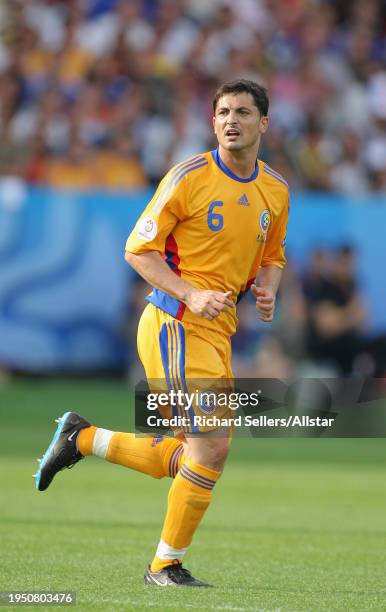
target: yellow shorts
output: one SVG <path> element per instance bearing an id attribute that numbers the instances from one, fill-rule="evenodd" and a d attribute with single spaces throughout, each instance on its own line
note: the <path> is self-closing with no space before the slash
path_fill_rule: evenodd
<path id="1" fill-rule="evenodd" d="M 197 385 L 208 384 L 208 379 L 212 379 L 209 389 L 227 387 L 227 381 L 233 379 L 233 373 L 231 367 L 231 345 L 229 336 L 212 331 L 207 328 L 190 325 L 176 319 L 150 303 L 146 307 L 138 324 L 138 352 L 151 388 L 153 381 L 166 381 L 167 389 L 182 389 L 189 393 L 197 391 Z M 192 424 L 185 427 L 171 426 L 175 432 L 192 433 L 209 431 L 219 427 L 205 424 L 194 427 L 193 420 L 194 414 L 201 416 L 202 407 L 193 405 L 189 408 Z M 162 417 L 169 418 L 178 414 L 178 409 L 174 406 L 168 406 L 160 410 Z M 228 413 L 228 406 L 217 407 L 214 414 L 219 418 L 224 418 Z M 210 416 L 206 410 L 206 419 Z M 200 387 L 199 391 L 207 390 Z"/>

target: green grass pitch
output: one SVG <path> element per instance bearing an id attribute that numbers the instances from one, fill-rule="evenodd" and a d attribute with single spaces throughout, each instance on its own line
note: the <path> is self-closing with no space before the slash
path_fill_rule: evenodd
<path id="1" fill-rule="evenodd" d="M 76 409 L 97 424 L 114 429 L 129 430 L 131 426 L 131 398 L 124 384 L 107 382 L 41 381 L 18 381 L 0 387 L 0 465 L 1 481 L 0 524 L 0 590 L 71 590 L 77 593 L 76 610 L 158 610 L 164 612 L 186 610 L 284 611 L 317 610 L 386 610 L 386 440 L 339 440 L 315 439 L 235 440 L 227 467 L 215 490 L 213 502 L 186 558 L 186 565 L 195 575 L 215 585 L 212 590 L 162 589 L 143 586 L 143 571 L 155 551 L 164 514 L 169 480 L 158 481 L 94 458 L 86 459 L 72 470 L 60 473 L 48 491 L 37 493 L 31 475 L 54 430 L 53 418 L 70 409 Z"/>

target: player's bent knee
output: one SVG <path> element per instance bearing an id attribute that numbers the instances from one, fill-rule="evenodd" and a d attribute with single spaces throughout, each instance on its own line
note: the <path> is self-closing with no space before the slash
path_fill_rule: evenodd
<path id="1" fill-rule="evenodd" d="M 223 461 L 226 459 L 229 451 L 229 445 L 228 440 L 224 439 L 220 439 L 218 444 L 216 445 L 215 449 L 215 453 L 218 460 Z"/>
<path id="2" fill-rule="evenodd" d="M 221 438 L 218 439 L 212 438 L 209 443 L 203 443 L 199 448 L 195 448 L 193 452 L 190 453 L 191 460 L 204 466 L 218 471 L 222 471 L 229 451 L 229 443 L 227 439 Z"/>

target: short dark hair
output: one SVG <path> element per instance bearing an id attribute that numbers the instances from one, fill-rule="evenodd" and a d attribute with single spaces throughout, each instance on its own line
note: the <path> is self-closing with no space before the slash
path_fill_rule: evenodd
<path id="1" fill-rule="evenodd" d="M 227 94 L 237 94 L 245 92 L 251 94 L 254 100 L 254 102 L 262 117 L 268 115 L 269 101 L 267 91 L 264 87 L 252 81 L 244 79 L 240 79 L 227 82 L 219 87 L 213 100 L 213 106 L 214 114 L 216 111 L 217 103 L 221 97 Z"/>

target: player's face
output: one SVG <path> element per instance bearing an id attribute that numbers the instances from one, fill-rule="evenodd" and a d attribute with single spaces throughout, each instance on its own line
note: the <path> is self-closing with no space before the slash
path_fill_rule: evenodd
<path id="1" fill-rule="evenodd" d="M 238 94 L 226 94 L 218 100 L 216 111 L 213 121 L 214 131 L 217 137 L 219 144 L 225 149 L 231 151 L 240 151 L 245 149 L 258 147 L 262 135 L 267 130 L 268 124 L 268 117 L 261 117 L 260 113 L 254 102 L 252 95 L 246 92 Z"/>

